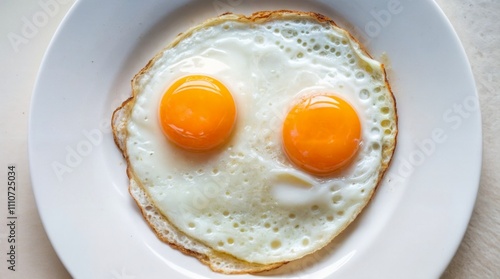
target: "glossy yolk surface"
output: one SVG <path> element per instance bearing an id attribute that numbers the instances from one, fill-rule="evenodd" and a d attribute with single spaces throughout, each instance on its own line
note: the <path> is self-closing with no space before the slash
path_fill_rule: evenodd
<path id="1" fill-rule="evenodd" d="M 330 174 L 348 163 L 354 156 L 359 148 L 361 128 L 360 122 L 357 114 L 350 104 L 339 97 L 332 95 L 324 94 L 326 95 L 314 95 L 300 100 L 289 112 L 285 119 L 282 132 L 283 140 L 283 147 L 290 160 L 298 166 L 312 173 L 322 175 Z"/>
<path id="2" fill-rule="evenodd" d="M 213 149 L 226 141 L 230 135 L 235 122 L 236 114 L 236 108 L 232 95 L 222 83 L 215 79 L 201 75 L 191 75 L 182 78 L 173 83 L 168 89 L 163 96 L 159 108 L 159 120 L 164 133 L 172 142 L 185 149 L 193 151 L 201 151 Z"/>

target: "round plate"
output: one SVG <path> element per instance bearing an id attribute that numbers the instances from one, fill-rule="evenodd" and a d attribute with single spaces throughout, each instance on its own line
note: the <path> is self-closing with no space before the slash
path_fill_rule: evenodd
<path id="1" fill-rule="evenodd" d="M 393 162 L 373 200 L 360 217 L 328 247 L 275 271 L 257 275 L 244 275 L 237 278 L 372 278 L 438 278 L 456 251 L 466 229 L 476 198 L 481 164 L 481 135 L 480 114 L 475 86 L 467 59 L 458 39 L 448 21 L 433 1 L 362 0 L 316 1 L 264 1 L 234 0 L 196 1 L 129 1 L 111 0 L 107 1 L 78 1 L 60 26 L 45 56 L 36 85 L 30 118 L 29 151 L 33 187 L 41 217 L 54 248 L 71 274 L 79 278 L 231 278 L 213 272 L 193 258 L 184 255 L 158 240 L 144 220 L 129 194 L 125 163 L 114 143 L 110 129 L 111 114 L 131 93 L 130 80 L 156 53 L 187 28 L 226 11 L 248 14 L 255 11 L 273 9 L 290 9 L 321 12 L 354 34 L 373 56 L 385 62 L 397 103 L 400 133 Z"/>

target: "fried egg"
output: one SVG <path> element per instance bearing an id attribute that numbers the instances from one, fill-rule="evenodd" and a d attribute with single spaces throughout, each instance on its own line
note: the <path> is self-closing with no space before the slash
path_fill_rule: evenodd
<path id="1" fill-rule="evenodd" d="M 251 17 L 224 15 L 188 30 L 158 54 L 133 80 L 134 95 L 125 126 L 126 134 L 123 151 L 131 174 L 161 214 L 182 233 L 216 251 L 228 254 L 248 263 L 269 264 L 292 261 L 323 248 L 350 223 L 354 220 L 371 198 L 392 156 L 397 130 L 396 107 L 382 64 L 372 59 L 348 33 L 323 16 L 309 13 L 283 11 L 279 13 L 261 13 Z"/>

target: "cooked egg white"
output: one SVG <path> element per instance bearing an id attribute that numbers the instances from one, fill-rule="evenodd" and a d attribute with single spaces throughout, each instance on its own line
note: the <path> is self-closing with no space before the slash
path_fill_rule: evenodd
<path id="1" fill-rule="evenodd" d="M 261 23 L 227 20 L 208 27 L 195 30 L 172 47 L 164 50 L 135 82 L 137 93 L 127 128 L 126 150 L 132 171 L 156 206 L 172 224 L 187 235 L 202 242 L 216 250 L 225 252 L 245 261 L 264 264 L 294 260 L 322 248 L 350 223 L 367 203 L 376 187 L 388 159 L 383 159 L 383 146 L 394 143 L 396 132 L 395 106 L 390 90 L 386 84 L 382 65 L 368 57 L 355 41 L 343 30 L 307 17 L 294 17 L 271 20 Z M 348 118 L 359 125 L 359 135 L 353 137 L 356 142 L 337 168 L 324 170 L 313 164 L 325 158 L 297 158 L 291 150 L 304 142 L 303 138 L 291 144 L 284 140 L 284 124 L 298 103 L 316 96 L 338 97 L 350 106 L 354 112 Z M 168 121 L 160 119 L 162 98 L 172 87 L 175 82 L 187 77 L 201 77 L 209 88 L 218 81 L 231 93 L 220 100 L 222 107 L 211 108 L 206 114 L 227 122 L 222 129 L 199 132 L 202 138 L 207 134 L 210 144 L 199 143 L 191 140 L 189 136 L 198 132 L 179 130 L 174 122 L 184 120 L 175 112 Z M 191 100 L 188 95 L 183 101 L 172 101 L 172 107 L 182 106 L 175 102 L 196 103 L 200 109 L 210 106 L 211 100 L 204 107 L 203 100 Z M 213 110 L 234 109 L 234 114 L 213 116 Z M 168 127 L 172 127 L 172 133 L 184 133 L 180 140 L 168 137 Z M 189 127 L 195 130 L 201 124 L 194 122 Z M 303 120 L 312 127 L 320 124 Z M 208 120 L 208 127 L 216 126 Z"/>

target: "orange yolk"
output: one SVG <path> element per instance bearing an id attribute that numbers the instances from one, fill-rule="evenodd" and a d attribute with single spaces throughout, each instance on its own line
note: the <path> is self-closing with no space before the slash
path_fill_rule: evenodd
<path id="1" fill-rule="evenodd" d="M 354 156 L 359 148 L 361 128 L 358 116 L 354 109 L 344 100 L 336 96 L 327 94 L 325 95 L 314 95 L 300 100 L 290 111 L 286 117 L 283 127 L 283 146 L 286 154 L 293 163 L 309 172 L 319 175 L 326 175 L 332 173 L 348 163 Z"/>
<path id="2" fill-rule="evenodd" d="M 226 141 L 230 135 L 235 122 L 236 114 L 236 108 L 232 95 L 222 83 L 215 79 L 201 75 L 191 75 L 182 78 L 173 83 L 163 96 L 159 108 L 159 118 L 164 133 L 172 142 L 185 149 L 193 151 L 203 151 L 215 148 Z"/>

